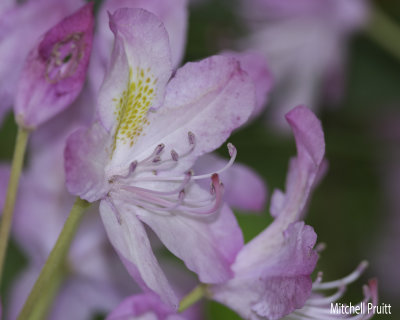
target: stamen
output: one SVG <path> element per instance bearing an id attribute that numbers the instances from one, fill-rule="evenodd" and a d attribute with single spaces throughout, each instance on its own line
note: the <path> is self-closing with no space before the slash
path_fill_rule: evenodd
<path id="1" fill-rule="evenodd" d="M 223 202 L 223 187 L 222 183 L 220 183 L 218 174 L 213 174 L 211 180 L 212 178 L 213 189 L 214 187 L 215 193 L 215 200 L 212 207 L 208 209 L 202 208 L 190 209 L 192 208 L 186 208 L 187 212 L 197 214 L 204 215 L 208 215 L 216 213 L 219 209 Z"/>
<path id="2" fill-rule="evenodd" d="M 190 131 L 188 132 L 188 136 L 189 144 L 191 145 L 195 145 L 195 135 Z"/>
<path id="3" fill-rule="evenodd" d="M 159 156 L 157 156 L 153 158 L 152 163 L 157 163 L 161 162 L 161 157 Z"/>
<path id="4" fill-rule="evenodd" d="M 151 160 L 153 160 L 153 158 L 159 156 L 162 152 L 164 150 L 165 146 L 164 144 L 161 144 L 157 145 L 153 152 L 147 157 L 139 162 L 138 164 L 142 165 L 147 162 Z"/>
<path id="5" fill-rule="evenodd" d="M 338 288 L 344 285 L 346 285 L 353 282 L 360 277 L 360 276 L 368 266 L 368 262 L 366 261 L 362 261 L 355 271 L 343 278 L 335 281 L 323 283 L 317 283 L 313 284 L 313 290 L 324 290 L 329 289 Z"/>
<path id="6" fill-rule="evenodd" d="M 339 288 L 337 292 L 330 296 L 321 298 L 320 296 L 315 294 L 310 297 L 303 308 L 295 311 L 286 317 L 287 319 L 316 320 L 325 320 L 342 319 L 342 318 L 354 320 L 366 320 L 371 318 L 373 314 L 366 313 L 355 315 L 348 315 L 338 314 L 332 315 L 330 309 L 329 305 L 342 297 L 346 289 L 346 285 L 357 279 L 367 266 L 367 262 L 363 261 L 350 275 L 342 279 L 333 282 L 321 283 L 322 275 L 323 274 L 319 273 L 316 280 L 313 284 L 313 292 L 326 289 Z M 364 306 L 371 300 L 374 305 L 377 305 L 378 301 L 377 284 L 375 279 L 369 281 L 368 286 L 363 286 L 364 298 L 361 302 L 354 306 L 359 309 L 363 304 Z M 341 284 L 340 288 L 338 284 Z"/>
<path id="7" fill-rule="evenodd" d="M 229 143 L 228 146 L 228 150 L 231 157 L 228 163 L 221 169 L 217 171 L 213 174 L 209 174 L 199 175 L 193 176 L 193 180 L 198 180 L 207 178 L 211 177 L 215 174 L 220 174 L 222 173 L 232 166 L 236 158 L 237 154 L 237 149 L 232 145 L 234 144 Z"/>
<path id="8" fill-rule="evenodd" d="M 129 165 L 128 173 L 125 175 L 124 176 L 120 175 L 114 175 L 109 179 L 109 183 L 114 183 L 116 180 L 121 179 L 125 179 L 129 177 L 135 170 L 138 164 L 136 160 Z"/>
<path id="9" fill-rule="evenodd" d="M 151 190 L 139 187 L 133 186 L 121 186 L 120 188 L 124 190 L 129 191 L 133 193 L 148 193 L 162 196 L 166 196 L 173 195 L 179 192 L 190 182 L 191 178 L 191 173 L 190 171 L 185 174 L 185 177 L 181 184 L 176 188 L 172 190 L 166 192 L 160 191 Z"/>
<path id="10" fill-rule="evenodd" d="M 221 174 L 232 166 L 236 158 L 237 154 L 237 150 L 234 146 L 233 144 L 229 143 L 228 146 L 228 150 L 231 157 L 229 161 L 224 167 L 219 170 L 215 172 L 201 175 L 196 175 L 192 176 L 192 180 L 198 180 L 211 178 L 213 174 Z M 142 180 L 140 181 L 160 181 L 158 182 L 165 181 L 163 182 L 172 181 L 181 181 L 183 177 L 144 177 L 140 179 Z M 168 160 L 161 162 L 164 164 L 168 163 Z M 187 156 L 188 152 L 184 155 L 180 157 Z M 159 167 L 157 167 L 156 170 L 159 171 Z M 175 161 L 172 162 L 176 165 Z M 166 169 L 167 170 L 170 168 Z"/>
<path id="11" fill-rule="evenodd" d="M 311 299 L 305 303 L 308 305 L 311 306 L 316 306 L 329 304 L 341 298 L 344 294 L 346 290 L 346 286 L 341 286 L 336 293 L 328 297 Z"/>
<path id="12" fill-rule="evenodd" d="M 325 250 L 327 246 L 326 245 L 325 243 L 321 243 L 317 244 L 317 245 L 314 250 L 318 253 L 320 253 Z"/>
<path id="13" fill-rule="evenodd" d="M 231 158 L 235 152 L 236 154 L 236 149 L 232 143 L 228 143 L 227 145 L 228 149 L 228 151 Z"/>
<path id="14" fill-rule="evenodd" d="M 179 156 L 177 152 L 175 150 L 171 150 L 171 156 L 174 161 L 178 161 L 179 160 Z"/>
<path id="15" fill-rule="evenodd" d="M 163 151 L 165 147 L 165 146 L 164 144 L 160 144 L 156 147 L 155 152 L 155 154 L 158 155 L 160 155 Z"/>
<path id="16" fill-rule="evenodd" d="M 323 273 L 321 270 L 319 273 L 318 271 L 317 277 L 313 284 L 314 287 L 314 284 L 318 284 L 322 282 Z"/>

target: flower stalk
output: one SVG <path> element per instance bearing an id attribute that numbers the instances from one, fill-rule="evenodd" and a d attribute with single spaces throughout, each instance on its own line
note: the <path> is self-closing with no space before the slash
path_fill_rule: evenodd
<path id="1" fill-rule="evenodd" d="M 197 302 L 203 298 L 207 296 L 207 285 L 205 284 L 201 284 L 196 287 L 180 301 L 178 312 L 182 312 L 184 311 Z"/>
<path id="2" fill-rule="evenodd" d="M 90 205 L 87 201 L 77 198 L 66 221 L 57 241 L 50 254 L 24 305 L 22 310 L 18 316 L 18 320 L 29 319 L 29 318 L 33 311 L 33 307 L 36 306 L 43 293 L 54 280 L 56 277 L 64 261 L 70 247 L 72 241 L 77 230 L 84 212 L 88 209 Z"/>
<path id="3" fill-rule="evenodd" d="M 2 216 L 0 230 L 0 280 L 2 275 L 3 271 L 9 236 L 13 218 L 13 214 L 15 205 L 18 187 L 20 176 L 22 170 L 27 143 L 29 136 L 29 130 L 20 126 L 18 129 L 17 137 L 14 152 L 6 199 Z"/>
<path id="4" fill-rule="evenodd" d="M 57 271 L 53 277 L 52 281 L 50 281 L 48 286 L 47 286 L 45 291 L 43 292 L 32 313 L 28 320 L 38 320 L 47 319 L 48 314 L 58 292 L 64 280 L 65 275 L 65 271 L 62 267 L 62 269 Z"/>

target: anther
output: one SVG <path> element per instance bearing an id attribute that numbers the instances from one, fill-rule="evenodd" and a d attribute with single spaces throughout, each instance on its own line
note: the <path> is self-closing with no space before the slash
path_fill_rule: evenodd
<path id="1" fill-rule="evenodd" d="M 230 157 L 231 157 L 235 156 L 233 155 L 236 154 L 237 151 L 235 147 L 232 143 L 229 143 L 227 144 L 228 150 Z"/>
<path id="2" fill-rule="evenodd" d="M 171 150 L 171 156 L 174 161 L 178 161 L 179 160 L 179 156 L 177 152 L 175 150 Z"/>
<path id="3" fill-rule="evenodd" d="M 160 144 L 156 147 L 155 152 L 155 154 L 156 156 L 161 154 L 165 147 L 165 146 L 164 144 Z"/>
<path id="4" fill-rule="evenodd" d="M 159 156 L 157 156 L 153 158 L 152 163 L 157 163 L 161 162 L 161 157 Z"/>
<path id="5" fill-rule="evenodd" d="M 314 250 L 318 253 L 319 253 L 325 250 L 326 248 L 326 244 L 324 243 L 320 243 L 318 244 L 317 244 Z"/>
<path id="6" fill-rule="evenodd" d="M 346 285 L 353 282 L 360 277 L 360 276 L 368 266 L 368 262 L 366 261 L 362 261 L 358 267 L 352 273 L 345 277 L 341 279 L 335 281 L 322 283 L 314 283 L 313 286 L 313 290 L 324 290 L 336 288 Z"/>
<path id="7" fill-rule="evenodd" d="M 194 132 L 193 134 L 190 130 L 188 133 L 188 137 L 189 143 L 190 145 L 194 145 L 195 143 L 195 137 Z"/>

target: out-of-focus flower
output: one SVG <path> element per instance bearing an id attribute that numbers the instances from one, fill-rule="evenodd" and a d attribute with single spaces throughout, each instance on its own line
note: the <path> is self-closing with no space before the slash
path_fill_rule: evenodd
<path id="1" fill-rule="evenodd" d="M 112 313 L 107 316 L 106 320 L 176 320 L 184 320 L 188 318 L 178 314 L 177 315 L 176 311 L 169 306 L 164 304 L 160 298 L 153 293 L 143 293 L 145 294 L 136 295 L 126 298 Z"/>
<path id="2" fill-rule="evenodd" d="M 17 90 L 14 109 L 17 122 L 22 126 L 28 128 L 35 128 L 64 109 L 73 102 L 80 92 L 84 84 L 92 46 L 94 18 L 93 13 L 93 3 L 89 3 L 73 14 L 65 18 L 46 33 L 34 47 L 29 54 L 22 70 Z"/>
<path id="3" fill-rule="evenodd" d="M 316 265 L 318 255 L 313 249 L 316 239 L 316 235 L 313 229 L 298 220 L 306 204 L 323 160 L 325 146 L 322 128 L 317 118 L 306 107 L 297 107 L 287 114 L 286 118 L 293 130 L 296 141 L 298 156 L 291 160 L 286 185 L 286 195 L 279 191 L 275 191 L 272 196 L 271 211 L 275 219 L 269 227 L 243 247 L 232 266 L 234 273 L 234 278 L 221 285 L 214 285 L 209 287 L 212 298 L 228 306 L 247 319 L 279 319 L 304 305 L 311 293 L 312 283 L 310 276 Z"/>
<path id="4" fill-rule="evenodd" d="M 108 12 L 113 12 L 120 8 L 142 8 L 156 15 L 163 23 L 168 33 L 170 45 L 172 64 L 174 68 L 178 67 L 182 60 L 185 48 L 188 16 L 187 0 L 106 0 L 103 3 L 98 15 L 98 25 L 94 43 L 95 49 L 93 52 L 90 68 L 90 83 L 96 95 L 106 72 L 106 69 L 108 64 L 114 37 L 108 26 Z"/>
<path id="5" fill-rule="evenodd" d="M 321 2 L 317 0 L 251 0 L 242 2 L 244 16 L 251 30 L 249 37 L 242 42 L 241 46 L 245 48 L 252 48 L 265 54 L 276 81 L 275 92 L 272 98 L 271 112 L 272 112 L 271 124 L 282 128 L 287 126 L 282 117 L 293 105 L 302 104 L 314 106 L 318 103 L 322 92 L 332 93 L 329 100 L 339 99 L 343 88 L 346 50 L 346 44 L 351 34 L 365 24 L 367 15 L 367 4 L 365 0 L 330 0 Z"/>
<path id="6" fill-rule="evenodd" d="M 19 312 L 57 239 L 74 200 L 65 187 L 63 164 L 63 154 L 66 136 L 75 128 L 90 121 L 91 115 L 86 111 L 90 110 L 90 95 L 83 95 L 69 108 L 36 131 L 32 136 L 30 164 L 28 169 L 23 175 L 16 205 L 13 228 L 13 236 L 19 246 L 29 259 L 29 264 L 22 272 L 11 289 L 6 319 L 16 319 Z M 95 212 L 99 208 L 95 208 L 87 213 L 73 243 L 66 262 L 59 274 L 60 285 L 54 293 L 49 291 L 54 297 L 54 304 L 50 312 L 49 319 L 88 319 L 97 312 L 109 312 L 124 297 L 135 289 L 135 285 L 123 268 L 119 259 L 110 246 L 100 220 Z M 9 166 L 0 166 L 0 208 L 2 207 L 9 174 Z"/>
<path id="7" fill-rule="evenodd" d="M 322 283 L 322 273 L 319 274 L 317 280 L 312 282 L 310 276 L 314 269 L 318 258 L 317 250 L 313 248 L 316 241 L 316 235 L 313 229 L 300 221 L 310 197 L 312 191 L 319 179 L 324 163 L 323 159 L 325 146 L 322 128 L 317 118 L 306 107 L 297 107 L 285 116 L 295 134 L 298 156 L 290 161 L 289 172 L 287 177 L 285 194 L 277 190 L 272 194 L 271 211 L 276 220 L 263 232 L 243 247 L 232 267 L 235 273 L 235 277 L 224 284 L 208 286 L 209 292 L 211 298 L 224 304 L 233 309 L 246 319 L 257 320 L 266 319 L 270 320 L 285 319 L 330 319 L 343 318 L 342 315 L 330 315 L 330 303 L 334 303 L 342 297 L 347 285 L 356 280 L 368 265 L 363 261 L 356 270 L 345 278 L 330 282 Z M 377 305 L 377 285 L 376 280 L 371 280 L 368 286 L 363 287 L 365 297 L 362 303 L 372 302 Z M 322 296 L 323 290 L 339 289 L 336 293 L 326 297 Z M 370 319 L 371 314 L 361 319 Z"/>
<path id="8" fill-rule="evenodd" d="M 91 202 L 101 199 L 100 212 L 110 240 L 130 273 L 145 290 L 152 289 L 166 302 L 177 306 L 177 299 L 153 254 L 143 223 L 150 227 L 171 252 L 183 260 L 188 268 L 198 274 L 203 283 L 221 283 L 233 275 L 230 266 L 243 244 L 241 231 L 230 209 L 222 203 L 222 188 L 217 175 L 193 176 L 189 170 L 198 157 L 211 151 L 220 146 L 234 129 L 247 120 L 254 108 L 254 87 L 236 59 L 217 56 L 195 63 L 189 63 L 178 70 L 171 80 L 172 68 L 167 33 L 161 22 L 155 15 L 140 9 L 118 9 L 111 17 L 110 25 L 115 37 L 114 49 L 109 69 L 100 91 L 98 109 L 100 123 L 95 123 L 87 130 L 79 130 L 69 137 L 65 153 L 67 185 L 71 193 Z M 211 195 L 193 182 L 197 179 L 212 177 L 213 185 Z M 237 151 L 233 146 L 228 146 L 233 159 Z"/>
<path id="9" fill-rule="evenodd" d="M 27 56 L 29 51 L 33 48 L 39 37 L 54 25 L 66 16 L 85 3 L 81 0 L 57 1 L 59 0 L 42 0 L 28 1 L 21 3 L 10 0 L 2 0 L 0 6 L 0 54 L 2 63 L 0 65 L 0 122 L 5 114 L 13 105 L 18 80 L 20 76 L 24 61 Z"/>

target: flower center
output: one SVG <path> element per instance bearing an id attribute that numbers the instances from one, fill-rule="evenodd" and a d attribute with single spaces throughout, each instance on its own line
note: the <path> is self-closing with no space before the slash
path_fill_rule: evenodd
<path id="1" fill-rule="evenodd" d="M 84 52 L 84 48 L 83 33 L 75 33 L 68 36 L 64 39 L 53 46 L 52 50 L 47 62 L 46 71 L 46 80 L 50 83 L 56 83 L 61 80 L 68 77 L 72 76 L 76 71 L 83 56 Z"/>
<path id="2" fill-rule="evenodd" d="M 113 185 L 109 198 L 116 197 L 157 214 L 169 215 L 171 212 L 198 218 L 206 218 L 218 213 L 223 201 L 223 184 L 220 182 L 218 174 L 229 168 L 234 162 L 236 155 L 236 149 L 232 144 L 228 144 L 228 148 L 231 158 L 227 165 L 222 169 L 212 173 L 196 176 L 191 170 L 179 177 L 160 175 L 160 173 L 170 170 L 177 166 L 179 160 L 184 158 L 191 154 L 195 147 L 195 135 L 189 131 L 188 136 L 189 149 L 185 152 L 179 155 L 176 151 L 172 149 L 169 156 L 163 159 L 163 155 L 165 151 L 165 144 L 159 144 L 149 156 L 140 161 L 133 161 L 130 166 L 129 171 L 126 176 L 114 176 L 109 180 Z M 190 186 L 194 180 L 211 179 L 211 188 L 209 193 L 204 192 L 201 198 L 193 196 L 190 191 Z M 157 185 L 157 190 L 142 186 Z M 151 172 L 151 174 L 142 174 L 145 172 Z"/>

